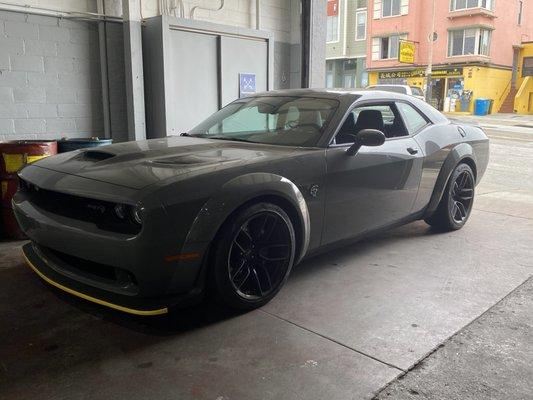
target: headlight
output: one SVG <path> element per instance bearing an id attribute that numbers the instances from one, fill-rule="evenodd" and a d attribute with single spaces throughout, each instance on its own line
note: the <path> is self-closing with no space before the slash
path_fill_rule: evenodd
<path id="1" fill-rule="evenodd" d="M 142 213 L 143 215 L 144 208 L 140 206 L 133 206 L 132 209 L 131 213 L 134 221 L 138 224 L 142 224 Z"/>
<path id="2" fill-rule="evenodd" d="M 126 216 L 125 206 L 121 204 L 117 204 L 116 206 L 115 204 L 114 210 L 116 215 L 119 219 L 123 220 Z"/>

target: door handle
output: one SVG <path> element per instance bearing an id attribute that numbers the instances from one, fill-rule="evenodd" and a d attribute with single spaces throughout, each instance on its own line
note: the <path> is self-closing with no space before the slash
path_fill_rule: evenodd
<path id="1" fill-rule="evenodd" d="M 416 149 L 414 149 L 410 147 L 406 149 L 408 150 L 407 151 L 412 155 L 414 155 L 418 153 L 418 150 Z"/>

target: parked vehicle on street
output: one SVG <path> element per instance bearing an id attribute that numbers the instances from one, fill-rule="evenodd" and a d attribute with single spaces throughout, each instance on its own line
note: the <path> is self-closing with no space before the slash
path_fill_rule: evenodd
<path id="1" fill-rule="evenodd" d="M 133 314 L 152 315 L 167 313 L 171 307 L 188 304 L 209 293 L 228 306 L 240 309 L 253 309 L 269 302 L 286 282 L 292 267 L 306 256 L 420 219 L 442 230 L 462 229 L 471 214 L 476 185 L 486 170 L 489 157 L 489 140 L 481 128 L 452 122 L 428 104 L 412 96 L 374 90 L 348 92 L 313 90 L 285 90 L 261 93 L 234 101 L 183 135 L 74 151 L 43 159 L 20 170 L 20 188 L 12 200 L 17 220 L 31 241 L 22 248 L 29 266 L 49 284 L 90 301 Z"/>
<path id="2" fill-rule="evenodd" d="M 421 100 L 425 101 L 425 97 L 424 93 L 422 89 L 416 86 L 405 85 L 393 84 L 379 84 L 366 87 L 369 90 L 377 90 L 405 94 L 413 96 Z"/>

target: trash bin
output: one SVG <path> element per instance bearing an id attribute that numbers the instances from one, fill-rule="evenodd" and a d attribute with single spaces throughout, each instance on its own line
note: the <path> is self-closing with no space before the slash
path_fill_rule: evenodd
<path id="1" fill-rule="evenodd" d="M 25 235 L 20 229 L 14 215 L 11 205 L 11 200 L 17 189 L 18 183 L 17 172 L 26 165 L 46 157 L 57 154 L 57 142 L 44 140 L 20 140 L 12 141 L 0 142 L 0 227 L 2 231 L 1 235 L 13 239 L 24 239 Z"/>
<path id="2" fill-rule="evenodd" d="M 490 99 L 487 99 L 479 98 L 475 100 L 474 111 L 474 115 L 479 116 L 484 116 L 488 114 L 490 105 Z"/>
<path id="3" fill-rule="evenodd" d="M 58 141 L 58 145 L 59 153 L 62 153 L 90 147 L 98 147 L 106 145 L 112 144 L 112 139 L 101 139 L 97 137 L 81 139 L 80 138 L 72 139 L 63 139 Z"/>

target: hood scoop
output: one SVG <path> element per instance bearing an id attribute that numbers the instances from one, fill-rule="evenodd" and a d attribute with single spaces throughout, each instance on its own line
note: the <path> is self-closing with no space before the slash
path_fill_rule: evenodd
<path id="1" fill-rule="evenodd" d="M 214 156 L 185 155 L 181 156 L 164 158 L 151 161 L 155 164 L 174 165 L 174 166 L 181 165 L 185 166 L 196 165 L 203 165 L 216 163 L 226 161 L 230 161 L 231 159 L 218 156 L 212 157 Z"/>
<path id="2" fill-rule="evenodd" d="M 115 154 L 97 150 L 89 150 L 80 154 L 80 158 L 87 161 L 92 161 L 96 162 L 106 160 L 115 157 Z"/>

